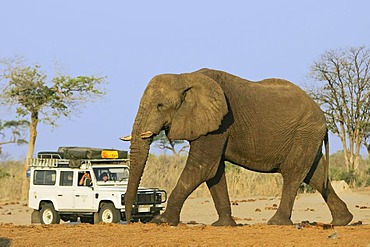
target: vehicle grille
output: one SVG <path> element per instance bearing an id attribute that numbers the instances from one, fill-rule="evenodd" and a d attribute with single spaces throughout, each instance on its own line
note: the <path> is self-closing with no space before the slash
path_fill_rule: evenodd
<path id="1" fill-rule="evenodd" d="M 136 203 L 140 205 L 143 204 L 150 204 L 157 203 L 155 204 L 161 203 L 161 194 L 159 193 L 140 193 L 137 195 L 136 202 Z"/>
<path id="2" fill-rule="evenodd" d="M 154 192 L 142 192 L 138 191 L 138 192 L 135 203 L 137 205 L 157 204 L 160 204 L 166 201 L 166 194 L 164 194 L 164 201 L 161 194 L 166 192 L 165 191 L 157 190 Z M 124 194 L 122 194 L 121 201 L 122 205 L 124 205 Z"/>

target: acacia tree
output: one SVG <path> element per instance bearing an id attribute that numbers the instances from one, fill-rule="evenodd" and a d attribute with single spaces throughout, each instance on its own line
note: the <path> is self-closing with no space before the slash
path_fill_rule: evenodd
<path id="1" fill-rule="evenodd" d="M 189 145 L 186 145 L 184 140 L 178 140 L 170 141 L 166 136 L 164 131 L 161 131 L 155 138 L 154 136 L 153 142 L 155 142 L 157 147 L 162 150 L 170 150 L 173 154 L 177 156 L 184 152 L 187 152 Z M 177 145 L 181 145 L 182 143 L 182 147 L 177 151 L 175 147 Z"/>
<path id="2" fill-rule="evenodd" d="M 65 75 L 58 75 L 48 80 L 47 76 L 41 69 L 40 65 L 23 66 L 16 63 L 15 67 L 13 63 L 7 63 L 7 67 L 4 71 L 3 78 L 6 82 L 3 86 L 1 95 L 5 104 L 11 105 L 16 107 L 16 114 L 21 117 L 29 117 L 30 121 L 29 130 L 29 142 L 25 166 L 25 172 L 28 168 L 28 161 L 33 156 L 37 135 L 37 128 L 40 121 L 50 125 L 56 125 L 56 121 L 62 116 L 68 117 L 74 112 L 80 109 L 87 102 L 94 101 L 96 98 L 105 94 L 105 90 L 102 86 L 104 79 L 103 77 L 85 76 L 81 76 L 73 77 Z M 24 190 L 26 185 L 23 185 Z"/>
<path id="3" fill-rule="evenodd" d="M 369 134 L 370 106 L 370 50 L 363 46 L 325 51 L 320 57 L 311 67 L 310 77 L 317 82 L 317 86 L 311 90 L 311 94 L 323 108 L 326 116 L 329 128 L 334 134 L 338 135 L 342 143 L 347 170 L 358 170 L 360 161 L 360 149 L 362 144 L 367 145 L 366 138 Z"/>
<path id="4" fill-rule="evenodd" d="M 2 152 L 2 145 L 15 143 L 19 145 L 27 143 L 27 142 L 24 138 L 24 129 L 28 127 L 29 126 L 29 122 L 25 120 L 21 120 L 1 121 L 0 119 L 0 137 L 1 135 L 2 139 L 0 142 L 0 155 Z"/>

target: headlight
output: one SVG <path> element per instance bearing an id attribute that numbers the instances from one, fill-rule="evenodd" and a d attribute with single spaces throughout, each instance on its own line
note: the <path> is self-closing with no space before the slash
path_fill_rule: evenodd
<path id="1" fill-rule="evenodd" d="M 125 203 L 125 194 L 121 194 L 121 205 L 124 205 Z"/>
<path id="2" fill-rule="evenodd" d="M 156 202 L 157 203 L 161 203 L 162 201 L 162 194 L 160 193 L 156 193 L 155 203 Z"/>

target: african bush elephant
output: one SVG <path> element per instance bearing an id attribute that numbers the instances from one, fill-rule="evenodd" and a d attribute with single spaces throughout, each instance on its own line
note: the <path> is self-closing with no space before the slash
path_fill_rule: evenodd
<path id="1" fill-rule="evenodd" d="M 280 204 L 276 213 L 267 224 L 292 224 L 291 217 L 293 205 L 299 186 L 303 181 L 314 187 L 321 193 L 331 212 L 334 225 L 347 225 L 352 219 L 352 215 L 343 201 L 337 195 L 328 181 L 328 162 L 322 154 L 322 144 L 326 145 L 326 157 L 328 157 L 328 138 L 325 118 L 319 106 L 301 89 L 288 81 L 280 79 L 268 79 L 257 82 L 252 82 L 224 72 L 210 69 L 203 69 L 191 73 L 177 74 L 164 74 L 156 76 L 150 81 L 142 97 L 131 134 L 126 140 L 131 140 L 130 151 L 131 169 L 125 201 L 126 219 L 131 219 L 131 210 L 148 155 L 149 147 L 155 135 L 164 129 L 169 140 L 189 140 L 190 148 L 186 164 L 169 198 L 165 212 L 154 219 L 155 223 L 166 223 L 176 226 L 180 220 L 180 212 L 187 197 L 202 183 L 206 182 L 214 202 L 219 218 L 213 225 L 236 225 L 231 215 L 231 209 L 225 176 L 225 161 L 259 172 L 270 173 L 276 172 L 281 173 L 284 182 Z"/>

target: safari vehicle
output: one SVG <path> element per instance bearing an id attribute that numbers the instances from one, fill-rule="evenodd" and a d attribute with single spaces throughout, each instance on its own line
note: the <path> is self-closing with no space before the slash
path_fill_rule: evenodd
<path id="1" fill-rule="evenodd" d="M 96 223 L 100 222 L 115 223 L 125 220 L 125 211 L 124 200 L 129 174 L 129 162 L 126 151 L 91 148 L 69 147 L 60 147 L 57 152 L 39 152 L 36 158 L 30 159 L 30 174 L 29 207 L 34 209 L 31 216 L 31 223 L 52 224 L 58 224 L 61 220 L 75 222 L 79 219 L 83 223 Z M 136 202 L 133 208 L 132 221 L 148 222 L 164 208 L 163 204 L 167 198 L 166 191 L 155 188 L 139 188 L 137 193 Z"/>

